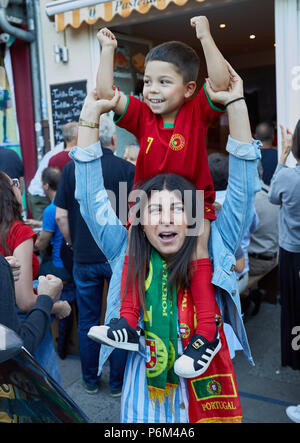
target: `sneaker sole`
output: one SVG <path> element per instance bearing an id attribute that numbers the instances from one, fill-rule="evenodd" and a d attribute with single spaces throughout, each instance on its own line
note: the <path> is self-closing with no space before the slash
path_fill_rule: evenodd
<path id="1" fill-rule="evenodd" d="M 179 359 L 174 363 L 174 371 L 177 376 L 184 378 L 192 378 L 197 377 L 201 375 L 206 372 L 206 371 L 209 367 L 212 361 L 215 356 L 219 351 L 221 347 L 221 341 L 219 341 L 219 343 L 212 354 L 212 355 L 208 364 L 207 364 L 202 368 L 196 371 L 194 370 L 191 372 L 186 371 L 184 372 L 181 368 L 177 368 L 176 365 L 176 363 Z"/>
<path id="2" fill-rule="evenodd" d="M 99 330 L 99 327 L 92 327 L 87 334 L 89 338 L 102 344 L 105 344 L 111 346 L 115 348 L 131 351 L 138 351 L 139 347 L 139 345 L 138 344 L 117 342 L 104 335 L 108 328 L 104 331 L 103 332 L 103 336 Z M 96 328 L 98 329 L 93 329 Z"/>
<path id="3" fill-rule="evenodd" d="M 286 413 L 289 419 L 292 421 L 296 423 L 300 423 L 300 418 L 297 418 L 293 416 L 293 413 L 289 410 L 289 406 L 287 409 L 286 407 Z"/>

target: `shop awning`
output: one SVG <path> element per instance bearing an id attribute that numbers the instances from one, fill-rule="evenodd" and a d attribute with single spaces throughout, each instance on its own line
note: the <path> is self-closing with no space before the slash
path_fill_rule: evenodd
<path id="1" fill-rule="evenodd" d="M 72 26 L 73 28 L 77 28 L 84 22 L 91 25 L 95 24 L 99 19 L 109 22 L 117 15 L 118 15 L 124 18 L 128 17 L 132 11 L 136 11 L 142 14 L 146 13 L 153 7 L 163 11 L 171 3 L 181 6 L 187 3 L 189 0 L 112 0 L 114 1 L 104 0 L 99 1 L 91 0 L 66 0 L 64 1 L 56 1 L 46 5 L 46 12 L 49 17 L 55 16 L 56 29 L 58 32 L 62 31 L 68 26 Z M 200 2 L 204 0 L 195 0 Z"/>

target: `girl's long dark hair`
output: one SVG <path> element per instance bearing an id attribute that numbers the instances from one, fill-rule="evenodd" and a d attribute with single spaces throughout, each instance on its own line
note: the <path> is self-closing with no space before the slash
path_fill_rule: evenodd
<path id="1" fill-rule="evenodd" d="M 192 219 L 195 215 L 197 200 L 197 191 L 195 186 L 185 178 L 176 174 L 160 174 L 135 187 L 134 195 L 140 195 L 138 191 L 143 191 L 138 202 L 138 210 L 134 214 L 129 235 L 129 243 L 128 254 L 129 258 L 127 280 L 123 292 L 123 298 L 129 286 L 133 288 L 135 301 L 138 295 L 141 304 L 145 309 L 145 282 L 147 275 L 151 251 L 151 245 L 144 233 L 142 221 L 142 215 L 152 192 L 165 190 L 177 192 L 183 202 L 188 220 L 188 225 L 192 225 Z M 178 286 L 189 287 L 189 266 L 197 244 L 198 235 L 186 236 L 183 246 L 167 263 L 167 268 L 169 272 L 169 278 L 168 282 L 170 287 Z M 186 202 L 184 201 L 185 191 L 191 191 L 189 194 L 192 198 L 188 200 L 191 206 L 187 212 Z M 137 203 L 134 197 L 135 204 Z"/>
<path id="2" fill-rule="evenodd" d="M 2 171 L 0 171 L 0 243 L 5 253 L 11 254 L 13 252 L 9 250 L 7 243 L 7 236 L 12 225 L 16 221 L 20 221 L 22 220 L 20 204 L 17 200 L 13 191 L 12 186 L 7 175 Z"/>

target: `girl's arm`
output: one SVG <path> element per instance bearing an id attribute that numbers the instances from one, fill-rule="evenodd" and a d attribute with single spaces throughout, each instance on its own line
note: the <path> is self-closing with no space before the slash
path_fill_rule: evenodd
<path id="1" fill-rule="evenodd" d="M 19 279 L 15 283 L 15 291 L 16 303 L 20 310 L 26 312 L 32 309 L 35 304 L 37 296 L 33 291 L 32 276 L 32 266 L 33 244 L 33 239 L 31 238 L 26 240 L 16 247 L 12 255 L 21 263 L 20 274 Z"/>

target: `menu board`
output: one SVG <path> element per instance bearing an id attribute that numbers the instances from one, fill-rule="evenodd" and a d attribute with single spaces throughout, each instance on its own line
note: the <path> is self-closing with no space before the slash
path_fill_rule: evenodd
<path id="1" fill-rule="evenodd" d="M 66 123 L 73 122 L 78 122 L 80 114 L 87 92 L 87 83 L 86 79 L 81 81 L 77 81 L 50 85 L 52 113 L 52 117 L 54 137 L 54 141 L 55 145 L 63 141 L 62 132 L 63 127 Z"/>

